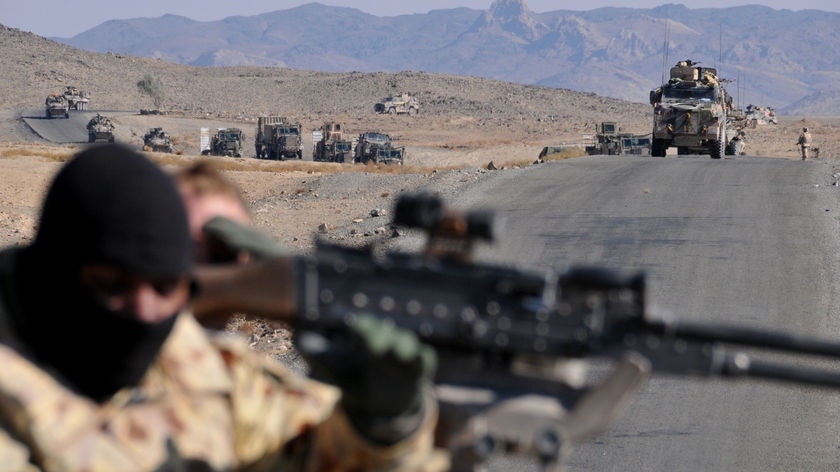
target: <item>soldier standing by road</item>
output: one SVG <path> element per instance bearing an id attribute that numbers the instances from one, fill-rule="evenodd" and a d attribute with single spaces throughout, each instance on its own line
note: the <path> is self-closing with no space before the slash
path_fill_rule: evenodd
<path id="1" fill-rule="evenodd" d="M 798 139 L 797 145 L 800 146 L 801 152 L 801 160 L 806 160 L 811 143 L 811 135 L 807 127 L 804 127 Z"/>
<path id="2" fill-rule="evenodd" d="M 368 318 L 351 328 L 353 355 L 334 360 L 335 364 L 321 363 L 337 387 L 295 375 L 273 361 L 228 338 L 218 338 L 202 329 L 189 311 L 201 291 L 216 296 L 225 286 L 197 276 L 185 210 L 172 178 L 140 154 L 120 145 L 105 145 L 83 151 L 62 168 L 48 190 L 35 239 L 32 245 L 0 251 L 0 422 L 0 458 L 4 471 L 62 470 L 121 471 L 183 470 L 441 470 L 447 468 L 447 458 L 432 448 L 437 406 L 428 387 L 435 363 L 434 352 L 420 342 L 396 345 L 411 333 L 390 329 Z M 270 281 L 290 307 L 298 284 L 288 269 Z"/>

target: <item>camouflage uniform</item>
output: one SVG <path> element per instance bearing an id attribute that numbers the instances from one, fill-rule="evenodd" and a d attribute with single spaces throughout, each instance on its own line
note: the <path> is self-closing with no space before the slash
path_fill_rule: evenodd
<path id="1" fill-rule="evenodd" d="M 120 391 L 101 405 L 73 392 L 37 365 L 12 348 L 17 342 L 8 329 L 8 312 L 14 304 L 0 298 L 0 416 L 0 468 L 5 471 L 77 471 L 224 470 L 446 470 L 448 457 L 433 448 L 432 439 L 437 412 L 431 399 L 422 427 L 407 439 L 388 448 L 367 443 L 353 431 L 337 404 L 340 393 L 336 388 L 291 373 L 282 366 L 250 350 L 242 341 L 229 336 L 208 334 L 188 312 L 181 313 L 170 336 L 138 387 Z M 7 288 L 10 250 L 0 254 L 0 294 Z"/>

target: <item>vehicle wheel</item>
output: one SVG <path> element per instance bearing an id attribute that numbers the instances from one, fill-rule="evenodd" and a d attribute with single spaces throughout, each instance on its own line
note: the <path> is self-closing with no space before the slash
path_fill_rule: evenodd
<path id="1" fill-rule="evenodd" d="M 396 114 L 396 109 L 392 107 L 388 109 L 388 114 Z"/>
<path id="2" fill-rule="evenodd" d="M 654 157 L 665 157 L 666 155 L 667 146 L 664 140 L 660 139 L 654 139 L 651 146 L 651 155 Z"/>
<path id="3" fill-rule="evenodd" d="M 710 154 L 712 159 L 719 159 L 725 155 L 726 151 L 726 137 L 725 128 L 721 127 L 718 132 L 718 139 L 712 142 L 711 147 Z"/>
<path id="4" fill-rule="evenodd" d="M 408 111 L 408 114 L 411 115 L 415 115 L 417 111 L 416 108 L 412 107 L 410 107 Z"/>

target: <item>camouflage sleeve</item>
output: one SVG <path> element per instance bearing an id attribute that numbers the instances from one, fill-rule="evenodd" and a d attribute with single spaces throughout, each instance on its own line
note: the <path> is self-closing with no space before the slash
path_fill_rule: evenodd
<path id="1" fill-rule="evenodd" d="M 434 432 L 437 421 L 437 405 L 432 392 L 426 391 L 424 397 L 424 404 L 425 417 L 420 428 L 408 438 L 392 446 L 382 446 L 370 443 L 356 433 L 341 409 L 337 408 L 332 416 L 319 427 L 313 441 L 311 458 L 308 462 L 306 470 L 384 470 L 428 472 L 445 471 L 450 469 L 449 457 L 445 452 L 434 448 Z"/>
<path id="2" fill-rule="evenodd" d="M 291 463 L 300 463 L 300 457 L 288 457 L 301 449 L 293 446 L 302 441 L 306 441 L 314 429 L 331 415 L 340 395 L 339 391 L 333 387 L 319 383 L 293 373 L 274 361 L 250 350 L 244 343 L 229 339 L 216 339 L 232 379 L 231 396 L 230 400 L 232 408 L 235 452 L 242 464 L 262 464 L 268 468 Z"/>
<path id="3" fill-rule="evenodd" d="M 235 451 L 242 464 L 250 464 L 259 469 L 272 469 L 294 465 L 295 470 L 376 470 L 429 471 L 448 470 L 447 456 L 433 449 L 434 428 L 437 420 L 436 404 L 431 393 L 426 394 L 426 414 L 422 426 L 412 436 L 394 446 L 382 447 L 367 442 L 354 431 L 341 410 L 337 407 L 340 393 L 336 388 L 293 373 L 277 363 L 236 343 L 240 346 L 227 345 L 222 350 L 233 379 L 232 402 L 235 427 Z"/>

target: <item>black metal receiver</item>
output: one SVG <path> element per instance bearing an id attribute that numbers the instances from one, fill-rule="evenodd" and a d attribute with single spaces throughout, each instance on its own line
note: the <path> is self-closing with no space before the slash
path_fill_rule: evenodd
<path id="1" fill-rule="evenodd" d="M 644 274 L 626 275 L 602 268 L 582 267 L 563 272 L 527 270 L 472 262 L 472 243 L 477 239 L 492 239 L 492 214 L 485 212 L 460 213 L 445 209 L 440 200 L 429 194 L 400 197 L 395 208 L 394 224 L 423 228 L 429 233 L 425 251 L 417 254 L 386 252 L 375 246 L 358 249 L 320 243 L 313 255 L 303 260 L 304 271 L 298 327 L 323 332 L 342 332 L 358 313 L 369 313 L 412 331 L 439 351 L 440 362 L 436 380 L 441 404 L 440 443 L 452 450 L 454 469 L 471 470 L 483 463 L 494 451 L 519 452 L 537 457 L 546 469 L 559 469 L 569 448 L 606 429 L 651 372 L 685 375 L 761 378 L 840 388 L 840 372 L 757 360 L 741 352 L 730 352 L 731 346 L 840 358 L 840 343 L 734 327 L 691 325 L 652 319 L 646 310 Z M 593 388 L 581 384 L 567 374 L 572 359 L 601 358 L 617 360 L 615 371 Z"/>

